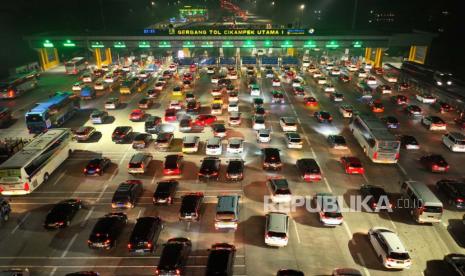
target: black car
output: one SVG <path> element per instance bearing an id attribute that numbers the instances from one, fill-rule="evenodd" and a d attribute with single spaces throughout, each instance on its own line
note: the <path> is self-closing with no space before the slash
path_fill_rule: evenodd
<path id="1" fill-rule="evenodd" d="M 5 198 L 1 196 L 0 197 L 0 223 L 1 221 L 5 222 L 9 220 L 10 215 L 11 211 L 11 207 L 8 200 Z"/>
<path id="2" fill-rule="evenodd" d="M 219 79 L 218 84 L 219 88 L 220 86 L 225 87 L 226 87 L 230 85 L 231 85 L 231 81 L 232 80 L 228 79 L 222 78 L 224 79 Z"/>
<path id="3" fill-rule="evenodd" d="M 438 190 L 444 194 L 446 198 L 448 203 L 452 206 L 456 207 L 458 209 L 464 209 L 465 207 L 465 182 L 456 180 L 451 180 L 443 179 L 445 180 L 441 180 L 436 183 Z"/>
<path id="4" fill-rule="evenodd" d="M 173 238 L 168 240 L 163 249 L 160 258 L 160 260 L 155 272 L 155 275 L 185 275 L 185 267 L 189 256 L 191 251 L 192 244 L 190 240 L 186 238 L 178 237 L 180 238 Z"/>
<path id="5" fill-rule="evenodd" d="M 92 176 L 97 175 L 101 176 L 108 167 L 110 166 L 111 162 L 109 158 L 103 157 L 102 158 L 98 158 L 90 160 L 88 164 L 86 166 L 84 170 L 84 174 L 88 176 Z"/>
<path id="6" fill-rule="evenodd" d="M 419 143 L 418 142 L 414 136 L 407 135 L 403 135 L 400 137 L 401 145 L 402 147 L 406 149 L 419 149 L 420 147 Z"/>
<path id="7" fill-rule="evenodd" d="M 159 95 L 160 94 L 159 91 L 158 91 L 154 89 L 149 89 L 147 92 L 147 96 L 150 98 L 157 98 Z"/>
<path id="8" fill-rule="evenodd" d="M 81 271 L 79 272 L 69 273 L 64 276 L 100 276 L 100 273 L 92 271 Z"/>
<path id="9" fill-rule="evenodd" d="M 131 208 L 135 207 L 136 202 L 138 198 L 143 192 L 143 186 L 141 180 L 128 180 L 120 184 L 117 189 L 114 193 L 112 200 L 112 208 Z"/>
<path id="10" fill-rule="evenodd" d="M 132 147 L 134 149 L 143 149 L 147 147 L 150 143 L 152 139 L 152 135 L 148 133 L 139 133 L 134 137 Z"/>
<path id="11" fill-rule="evenodd" d="M 198 174 L 199 181 L 200 180 L 206 180 L 213 179 L 218 180 L 219 178 L 219 173 L 220 169 L 221 161 L 218 157 L 205 157 L 202 161 Z"/>
<path id="12" fill-rule="evenodd" d="M 381 121 L 385 123 L 387 128 L 394 129 L 398 129 L 400 125 L 400 124 L 396 117 L 392 116 L 387 116 L 382 118 L 381 117 Z"/>
<path id="13" fill-rule="evenodd" d="M 110 249 L 116 246 L 116 241 L 122 231 L 128 220 L 127 215 L 123 213 L 109 213 L 101 218 L 99 218 L 92 231 L 90 235 L 88 240 L 88 244 L 89 248 L 94 249 L 99 249 L 103 248 L 106 249 Z"/>
<path id="14" fill-rule="evenodd" d="M 213 133 L 215 137 L 225 137 L 226 135 L 227 130 L 224 124 L 215 124 L 211 125 L 213 132 Z"/>
<path id="15" fill-rule="evenodd" d="M 346 149 L 348 148 L 344 137 L 340 135 L 329 135 L 327 139 L 328 142 L 331 147 L 335 149 Z"/>
<path id="16" fill-rule="evenodd" d="M 455 275 L 460 276 L 465 276 L 465 256 L 464 254 L 452 253 L 454 254 L 449 254 L 444 257 L 444 262 L 448 264 L 449 266 L 453 271 L 449 272 L 451 273 L 455 272 L 454 276 Z M 445 275 L 453 275 L 446 272 Z"/>
<path id="17" fill-rule="evenodd" d="M 204 196 L 204 194 L 200 192 L 196 192 L 198 193 L 189 193 L 183 196 L 181 206 L 179 212 L 179 220 L 190 221 L 199 221 L 200 219 L 200 210 L 201 206 Z"/>
<path id="18" fill-rule="evenodd" d="M 253 100 L 253 104 L 255 108 L 260 107 L 258 106 L 263 106 L 264 102 L 263 98 L 254 98 Z"/>
<path id="19" fill-rule="evenodd" d="M 282 269 L 277 272 L 276 276 L 304 276 L 304 273 L 300 271 L 291 269 Z"/>
<path id="20" fill-rule="evenodd" d="M 360 189 L 360 192 L 362 196 L 362 200 L 366 200 L 364 199 L 368 197 L 370 198 L 367 203 L 370 209 L 365 211 L 373 211 L 377 210 L 378 207 L 380 211 L 381 210 L 387 210 L 392 209 L 392 204 L 390 198 L 390 196 L 382 187 L 370 185 L 362 185 Z"/>
<path id="21" fill-rule="evenodd" d="M 182 171 L 183 163 L 183 156 L 179 154 L 174 154 L 170 155 L 167 155 L 165 158 L 163 173 L 165 175 L 180 175 Z"/>
<path id="22" fill-rule="evenodd" d="M 116 127 L 112 135 L 112 141 L 116 143 L 123 143 L 129 141 L 133 131 L 132 127 L 128 126 L 118 126 L 120 127 Z"/>
<path id="23" fill-rule="evenodd" d="M 186 113 L 193 114 L 198 114 L 200 110 L 200 103 L 198 101 L 194 100 L 191 100 L 187 102 L 186 107 Z"/>
<path id="24" fill-rule="evenodd" d="M 280 156 L 280 152 L 279 149 L 273 148 L 265 148 L 261 151 L 263 152 L 263 169 L 268 170 L 279 170 L 282 168 L 282 164 Z"/>
<path id="25" fill-rule="evenodd" d="M 55 229 L 68 227 L 70 225 L 71 221 L 78 211 L 82 208 L 82 204 L 81 200 L 77 199 L 69 199 L 61 201 L 54 206 L 48 213 L 45 218 L 44 227 L 47 229 Z"/>
<path id="26" fill-rule="evenodd" d="M 243 177 L 244 169 L 244 161 L 240 159 L 231 159 L 233 160 L 229 160 L 228 165 L 226 171 L 226 180 L 233 181 L 242 181 L 244 176 Z"/>
<path id="27" fill-rule="evenodd" d="M 167 181 L 162 181 L 157 183 L 157 187 L 153 195 L 153 204 L 165 204 L 163 203 L 172 204 L 174 199 L 174 198 L 177 188 L 179 185 L 178 181 L 174 180 L 165 180 Z"/>
<path id="28" fill-rule="evenodd" d="M 261 106 L 257 107 L 256 106 L 254 113 L 256 115 L 260 116 L 264 116 L 266 114 L 266 110 Z"/>
<path id="29" fill-rule="evenodd" d="M 144 253 L 148 252 L 150 253 L 154 251 L 155 245 L 163 228 L 163 224 L 162 220 L 158 217 L 141 217 L 137 219 L 137 220 L 132 232 L 127 246 L 130 253 Z"/>
<path id="30" fill-rule="evenodd" d="M 314 117 L 316 118 L 319 123 L 331 123 L 333 118 L 332 117 L 330 113 L 325 111 L 318 111 L 314 113 Z"/>
<path id="31" fill-rule="evenodd" d="M 144 124 L 145 130 L 147 132 L 152 134 L 157 132 L 158 128 L 157 126 L 162 122 L 162 119 L 160 117 L 151 115 L 147 117 Z"/>
<path id="32" fill-rule="evenodd" d="M 206 271 L 205 276 L 217 276 L 219 275 L 224 276 L 233 276 L 233 271 L 235 256 L 236 249 L 234 245 L 229 244 L 225 243 L 218 243 L 211 246 L 210 253 L 208 257 Z"/>

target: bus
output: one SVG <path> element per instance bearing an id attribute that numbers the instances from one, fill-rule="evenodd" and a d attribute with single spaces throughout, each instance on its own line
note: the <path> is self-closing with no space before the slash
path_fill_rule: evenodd
<path id="1" fill-rule="evenodd" d="M 75 57 L 65 63 L 65 65 L 66 74 L 73 74 L 75 75 L 84 70 L 87 68 L 87 62 L 85 58 L 83 57 Z"/>
<path id="2" fill-rule="evenodd" d="M 70 129 L 64 128 L 56 128 L 49 131 L 38 136 L 20 150 L 6 161 L 0 165 L 0 193 L 3 195 L 21 195 L 28 194 L 35 190 L 39 185 L 48 180 L 50 175 L 68 158 L 72 151 L 71 147 L 72 133 Z"/>
<path id="3" fill-rule="evenodd" d="M 5 107 L 0 107 L 0 127 L 3 127 L 9 124 L 11 121 L 13 117 L 12 116 L 12 112 L 9 108 Z"/>
<path id="4" fill-rule="evenodd" d="M 70 92 L 57 92 L 57 93 L 44 102 L 38 103 L 29 111 L 25 115 L 26 125 L 30 133 L 41 133 L 53 127 L 59 127 L 71 117 L 79 107 L 79 97 Z"/>
<path id="5" fill-rule="evenodd" d="M 349 127 L 354 136 L 362 148 L 365 154 L 375 163 L 397 163 L 399 158 L 400 146 L 400 142 L 393 134 L 389 132 L 387 128 L 378 118 L 371 114 L 357 114 L 352 117 Z"/>
<path id="6" fill-rule="evenodd" d="M 31 72 L 29 73 L 16 75 L 5 80 L 0 82 L 0 99 L 14 99 L 20 95 L 24 92 L 34 89 L 38 84 L 38 74 L 35 72 Z"/>

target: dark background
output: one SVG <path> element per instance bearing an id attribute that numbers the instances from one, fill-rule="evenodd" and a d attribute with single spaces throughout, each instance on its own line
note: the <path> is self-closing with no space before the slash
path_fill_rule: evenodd
<path id="1" fill-rule="evenodd" d="M 434 41 L 427 62 L 441 69 L 446 69 L 465 79 L 465 56 L 463 52 L 464 44 L 465 24 L 461 17 L 465 16 L 459 0 L 426 1 L 422 0 L 271 0 L 232 0 L 236 4 L 249 11 L 271 19 L 275 22 L 287 26 L 298 26 L 313 27 L 317 31 L 345 33 L 356 32 L 407 32 L 414 29 L 438 33 L 438 37 Z M 0 75 L 5 75 L 9 68 L 21 65 L 38 59 L 36 52 L 28 47 L 27 43 L 21 38 L 25 35 L 52 32 L 103 32 L 114 33 L 141 32 L 143 28 L 157 22 L 163 21 L 178 14 L 177 9 L 185 5 L 207 6 L 212 17 L 219 16 L 223 13 L 219 11 L 219 0 L 176 1 L 168 0 L 71 0 L 67 1 L 49 0 L 1 0 L 0 5 L 0 33 L 2 37 L 0 47 Z M 353 30 L 353 11 L 357 1 L 355 27 Z M 306 5 L 302 12 L 299 8 L 302 4 Z"/>

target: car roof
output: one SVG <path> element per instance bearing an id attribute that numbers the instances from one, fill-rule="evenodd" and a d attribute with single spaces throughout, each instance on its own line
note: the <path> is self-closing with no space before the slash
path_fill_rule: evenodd
<path id="1" fill-rule="evenodd" d="M 404 253 L 408 253 L 397 234 L 391 230 L 387 228 L 379 227 L 372 228 L 381 235 L 385 240 L 390 248 L 391 251 L 395 252 Z"/>

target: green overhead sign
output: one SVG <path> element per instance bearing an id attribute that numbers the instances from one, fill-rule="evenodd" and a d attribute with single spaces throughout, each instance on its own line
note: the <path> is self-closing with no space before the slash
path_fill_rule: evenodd
<path id="1" fill-rule="evenodd" d="M 43 47 L 48 48 L 53 48 L 54 46 L 55 45 L 48 40 L 45 40 L 43 44 Z"/>

